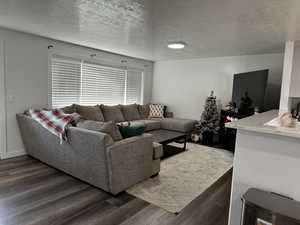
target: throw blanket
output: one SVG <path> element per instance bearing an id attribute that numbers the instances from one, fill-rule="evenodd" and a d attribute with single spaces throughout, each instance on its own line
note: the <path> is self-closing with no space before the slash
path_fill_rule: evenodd
<path id="1" fill-rule="evenodd" d="M 54 109 L 50 111 L 42 110 L 36 110 L 30 109 L 29 112 L 30 116 L 39 123 L 45 128 L 53 134 L 59 137 L 60 138 L 60 142 L 62 145 L 62 141 L 67 139 L 66 134 L 66 129 L 69 124 L 73 124 L 75 121 L 74 117 L 70 114 L 64 114 L 62 111 L 58 109 Z"/>

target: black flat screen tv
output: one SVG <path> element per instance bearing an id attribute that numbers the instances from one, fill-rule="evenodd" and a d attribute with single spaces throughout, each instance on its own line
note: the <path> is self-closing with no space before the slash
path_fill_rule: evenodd
<path id="1" fill-rule="evenodd" d="M 261 71 L 256 71 L 237 74 L 234 75 L 233 86 L 232 98 L 232 102 L 236 103 L 236 104 L 239 109 L 241 102 L 241 98 L 245 96 L 245 93 L 248 93 L 248 95 L 252 100 L 252 106 L 250 106 L 254 108 L 257 107 L 261 110 L 259 111 L 264 111 L 265 105 L 265 96 L 268 79 L 268 76 L 269 70 L 259 70 Z"/>

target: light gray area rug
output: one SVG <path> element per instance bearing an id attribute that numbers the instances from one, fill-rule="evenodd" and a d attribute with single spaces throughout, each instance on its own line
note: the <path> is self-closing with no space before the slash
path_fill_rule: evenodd
<path id="1" fill-rule="evenodd" d="M 229 151 L 198 145 L 199 144 L 188 143 L 187 147 L 187 151 L 162 161 L 160 175 L 152 179 L 151 178 L 136 185 L 127 190 L 128 193 L 136 197 L 146 201 L 173 213 L 178 213 L 202 193 L 206 190 L 227 172 L 232 168 L 233 160 L 233 154 Z"/>

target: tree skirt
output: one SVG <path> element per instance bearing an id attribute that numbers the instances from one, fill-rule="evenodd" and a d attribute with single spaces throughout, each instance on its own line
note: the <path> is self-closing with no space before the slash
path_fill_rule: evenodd
<path id="1" fill-rule="evenodd" d="M 202 193 L 206 190 L 232 168 L 233 160 L 233 154 L 230 152 L 225 150 L 213 148 L 196 144 L 188 143 L 187 148 L 189 150 L 162 161 L 161 164 L 161 170 L 159 176 L 144 181 L 135 185 L 127 190 L 128 193 L 136 197 L 146 201 L 173 213 L 178 213 Z"/>

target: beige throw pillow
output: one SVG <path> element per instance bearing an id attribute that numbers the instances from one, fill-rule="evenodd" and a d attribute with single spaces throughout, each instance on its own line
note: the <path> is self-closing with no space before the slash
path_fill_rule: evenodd
<path id="1" fill-rule="evenodd" d="M 149 104 L 145 104 L 147 105 L 138 105 L 138 108 L 141 119 L 147 119 L 149 116 L 150 111 Z"/>
<path id="2" fill-rule="evenodd" d="M 162 104 L 151 104 L 150 106 L 150 110 L 149 117 L 152 118 L 163 118 L 164 116 L 164 112 L 165 106 Z"/>
<path id="3" fill-rule="evenodd" d="M 116 122 L 116 123 L 125 121 L 125 119 L 122 112 L 121 107 L 120 105 L 110 106 L 105 105 L 101 105 L 101 107 L 104 117 L 105 121 L 112 121 Z"/>
<path id="4" fill-rule="evenodd" d="M 76 106 L 77 105 L 73 104 L 72 105 L 61 108 L 62 111 L 67 114 L 71 114 L 76 112 Z"/>
<path id="5" fill-rule="evenodd" d="M 123 115 L 126 121 L 140 120 L 141 118 L 138 110 L 138 106 L 136 104 L 133 104 L 129 105 L 123 105 L 121 106 Z"/>
<path id="6" fill-rule="evenodd" d="M 99 106 L 90 106 L 76 105 L 76 111 L 79 115 L 80 113 L 81 118 L 87 120 L 100 121 L 104 121 L 104 117 L 101 110 Z"/>

